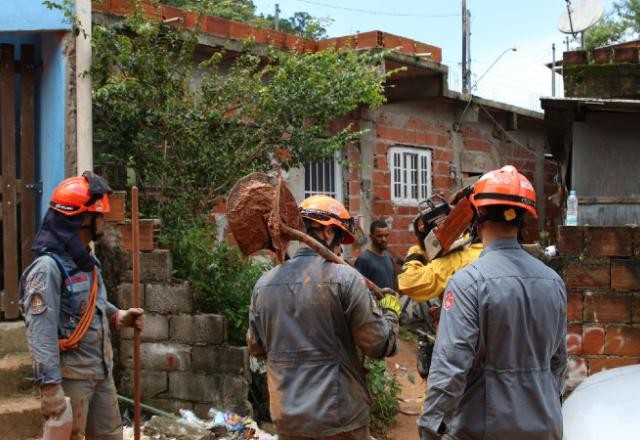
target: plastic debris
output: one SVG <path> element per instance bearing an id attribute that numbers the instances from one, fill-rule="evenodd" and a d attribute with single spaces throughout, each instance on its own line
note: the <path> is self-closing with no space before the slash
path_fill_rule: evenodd
<path id="1" fill-rule="evenodd" d="M 257 423 L 250 417 L 242 416 L 230 411 L 222 411 L 211 407 L 208 412 L 208 419 L 201 419 L 193 411 L 185 409 L 179 409 L 180 418 L 169 418 L 165 416 L 154 416 L 142 425 L 143 439 L 166 440 L 258 440 L 277 440 L 277 436 L 260 429 Z M 133 429 L 126 426 L 124 440 L 133 440 Z"/>

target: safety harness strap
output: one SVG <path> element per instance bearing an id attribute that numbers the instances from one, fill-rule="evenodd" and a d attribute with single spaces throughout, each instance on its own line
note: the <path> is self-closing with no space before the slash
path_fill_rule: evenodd
<path id="1" fill-rule="evenodd" d="M 80 341 L 83 338 L 91 324 L 95 311 L 98 287 L 98 274 L 95 265 L 92 272 L 92 284 L 89 299 L 89 303 L 77 326 L 69 337 L 69 338 L 58 339 L 58 344 L 60 351 L 64 352 L 68 350 L 77 348 Z"/>

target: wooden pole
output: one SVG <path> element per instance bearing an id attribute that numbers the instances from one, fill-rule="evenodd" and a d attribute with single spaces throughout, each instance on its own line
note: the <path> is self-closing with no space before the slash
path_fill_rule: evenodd
<path id="1" fill-rule="evenodd" d="M 139 232 L 138 187 L 132 186 L 132 217 L 131 221 L 132 227 L 132 265 L 133 299 L 133 306 L 137 308 L 141 308 L 140 291 L 140 258 L 139 251 L 140 247 Z M 134 326 L 134 378 L 134 440 L 140 440 L 141 416 L 141 340 L 140 330 Z"/>

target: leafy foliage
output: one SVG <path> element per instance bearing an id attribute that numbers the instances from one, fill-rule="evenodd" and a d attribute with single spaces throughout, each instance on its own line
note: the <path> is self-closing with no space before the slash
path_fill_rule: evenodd
<path id="1" fill-rule="evenodd" d="M 255 18 L 255 4 L 250 0 L 162 0 L 162 3 L 169 5 L 199 12 L 206 14 L 239 21 L 248 22 L 253 22 Z"/>
<path id="2" fill-rule="evenodd" d="M 249 44 L 241 55 L 218 51 L 198 64 L 197 35 L 146 19 L 138 11 L 119 24 L 95 27 L 93 31 L 94 62 L 92 71 L 96 157 L 98 164 L 118 171 L 109 179 L 115 187 L 128 185 L 128 179 L 113 177 L 133 175 L 141 193 L 141 211 L 144 216 L 159 216 L 163 222 L 164 241 L 173 252 L 177 275 L 190 281 L 195 290 L 200 310 L 228 315 L 230 322 L 229 340 L 236 343 L 243 343 L 251 288 L 263 268 L 243 262 L 235 247 L 219 242 L 207 217 L 217 196 L 225 194 L 236 180 L 250 172 L 269 170 L 276 155 L 284 168 L 323 158 L 357 140 L 360 134 L 349 126 L 332 133 L 326 131 L 332 121 L 355 110 L 361 105 L 376 106 L 383 102 L 383 82 L 386 77 L 377 66 L 383 55 L 359 55 L 346 51 L 331 51 L 313 54 L 298 54 L 269 50 L 257 56 Z"/>
<path id="3" fill-rule="evenodd" d="M 624 0 L 614 3 L 613 9 L 607 13 L 603 19 L 597 24 L 588 29 L 585 34 L 585 46 L 589 49 L 601 46 L 613 44 L 621 42 L 627 39 L 637 38 L 640 34 L 640 0 Z"/>
<path id="4" fill-rule="evenodd" d="M 296 12 L 289 18 L 279 18 L 279 30 L 288 33 L 299 35 L 308 38 L 319 39 L 328 37 L 325 26 L 331 24 L 333 20 L 329 18 L 322 18 L 314 17 L 306 12 Z M 275 28 L 275 17 L 270 14 L 265 16 L 261 16 L 256 19 L 256 25 L 267 28 Z"/>
<path id="5" fill-rule="evenodd" d="M 162 238 L 173 250 L 178 277 L 188 279 L 194 292 L 197 308 L 206 313 L 224 313 L 228 319 L 229 342 L 238 345 L 244 345 L 248 322 L 249 303 L 253 286 L 266 267 L 251 262 L 245 263 L 237 247 L 226 243 L 216 241 L 211 226 L 205 218 L 191 219 L 190 224 L 170 225 Z"/>
<path id="6" fill-rule="evenodd" d="M 399 397 L 401 390 L 400 385 L 396 377 L 386 371 L 386 365 L 384 360 L 375 360 L 366 358 L 365 367 L 369 370 L 367 376 L 367 382 L 372 401 L 370 416 L 371 420 L 370 426 L 376 431 L 387 432 L 393 425 L 395 421 L 395 417 L 399 409 Z"/>
<path id="7" fill-rule="evenodd" d="M 224 194 L 233 182 L 250 171 L 268 169 L 274 152 L 278 151 L 285 168 L 326 157 L 359 137 L 360 133 L 348 126 L 332 135 L 325 130 L 337 117 L 348 114 L 362 104 L 376 106 L 383 102 L 382 75 L 374 64 L 380 60 L 378 55 L 359 56 L 350 51 L 330 51 L 312 54 L 300 54 L 269 51 L 264 58 L 247 51 L 232 61 L 222 52 L 217 53 L 194 69 L 193 64 L 197 40 L 194 35 L 183 37 L 182 33 L 159 22 L 150 22 L 133 15 L 122 25 L 94 28 L 95 57 L 93 75 L 97 143 L 103 146 L 101 158 L 134 170 L 141 188 L 156 187 L 164 197 L 162 204 L 179 204 L 190 216 L 205 213 L 216 195 Z M 197 72 L 200 77 L 196 84 L 192 84 L 192 75 Z"/>
<path id="8" fill-rule="evenodd" d="M 623 0 L 623 1 L 614 3 L 614 7 L 623 24 L 625 25 L 630 32 L 634 33 L 636 37 L 640 34 L 640 0 Z"/>
<path id="9" fill-rule="evenodd" d="M 196 11 L 205 14 L 248 23 L 264 28 L 275 29 L 275 16 L 271 14 L 263 15 L 256 15 L 256 5 L 250 0 L 162 0 L 162 3 L 181 8 Z M 297 11 L 289 18 L 279 17 L 279 30 L 288 33 L 296 34 L 308 38 L 325 38 L 327 34 L 325 26 L 331 23 L 331 19 L 314 17 L 306 12 Z"/>
<path id="10" fill-rule="evenodd" d="M 607 14 L 600 22 L 589 29 L 585 33 L 585 48 L 594 48 L 617 43 L 622 39 L 625 33 L 625 26 L 614 18 L 611 14 Z"/>

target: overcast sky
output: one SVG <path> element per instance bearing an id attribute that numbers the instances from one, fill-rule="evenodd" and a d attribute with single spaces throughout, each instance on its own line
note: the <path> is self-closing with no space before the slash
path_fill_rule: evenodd
<path id="1" fill-rule="evenodd" d="M 483 97 L 535 110 L 540 110 L 539 96 L 551 96 L 551 72 L 543 65 L 552 59 L 551 43 L 556 43 L 556 58 L 560 59 L 565 48 L 564 40 L 565 35 L 557 30 L 558 17 L 566 10 L 566 0 L 467 0 L 467 7 L 471 13 L 471 57 L 472 83 L 485 73 L 474 93 Z M 379 30 L 407 37 L 441 47 L 443 52 L 443 63 L 450 67 L 449 87 L 460 91 L 461 29 L 461 0 L 397 0 L 391 1 L 378 0 L 254 0 L 259 13 L 274 13 L 275 3 L 279 3 L 282 17 L 288 17 L 297 11 L 305 11 L 316 17 L 330 17 L 334 22 L 327 27 L 330 36 L 338 36 L 373 30 Z M 515 46 L 518 50 L 505 53 L 491 69 L 486 70 L 507 49 Z M 562 94 L 561 76 L 557 76 L 556 84 L 557 96 Z M 608 11 L 614 0 L 600 0 Z"/>

